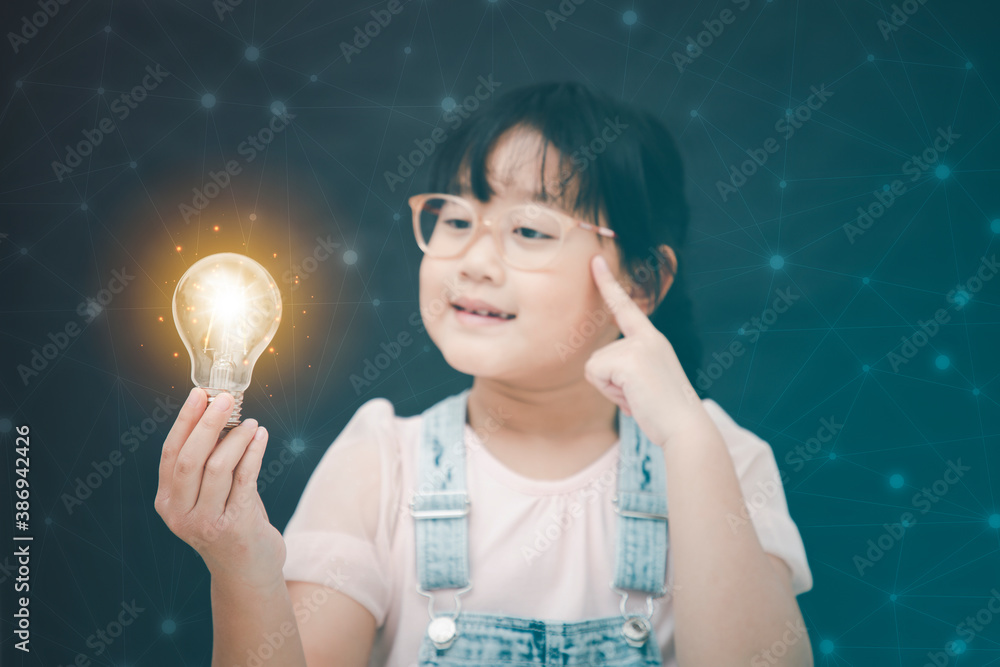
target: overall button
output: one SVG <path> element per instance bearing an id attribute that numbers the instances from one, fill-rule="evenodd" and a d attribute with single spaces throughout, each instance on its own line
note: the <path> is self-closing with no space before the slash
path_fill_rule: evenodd
<path id="1" fill-rule="evenodd" d="M 442 616 L 434 619 L 428 626 L 427 634 L 437 649 L 446 649 L 451 646 L 457 636 L 457 627 L 452 617 Z"/>
<path id="2" fill-rule="evenodd" d="M 641 647 L 646 641 L 651 631 L 651 626 L 648 620 L 642 617 L 636 616 L 628 619 L 623 625 L 622 630 L 622 634 L 629 645 L 633 647 Z"/>

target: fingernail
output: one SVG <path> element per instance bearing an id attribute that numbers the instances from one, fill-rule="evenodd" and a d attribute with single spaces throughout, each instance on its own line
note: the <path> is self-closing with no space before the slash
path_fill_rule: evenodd
<path id="1" fill-rule="evenodd" d="M 267 432 L 265 427 L 258 427 L 254 437 L 255 440 L 259 440 L 263 439 Z"/>
<path id="2" fill-rule="evenodd" d="M 186 400 L 186 405 L 193 405 L 196 401 L 198 387 L 193 387 L 189 393 L 189 395 Z"/>
<path id="3" fill-rule="evenodd" d="M 255 430 L 258 426 L 258 422 L 254 419 L 253 418 L 249 418 L 242 423 L 245 424 L 249 427 L 251 427 Z"/>
<path id="4" fill-rule="evenodd" d="M 217 395 L 213 401 L 212 407 L 216 410 L 222 412 L 226 412 L 231 409 L 230 394 L 222 393 Z"/>

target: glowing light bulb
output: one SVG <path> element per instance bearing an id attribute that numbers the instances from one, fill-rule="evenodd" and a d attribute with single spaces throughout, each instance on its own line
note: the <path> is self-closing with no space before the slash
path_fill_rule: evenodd
<path id="1" fill-rule="evenodd" d="M 206 389 L 210 401 L 223 392 L 230 393 L 235 400 L 226 429 L 239 425 L 244 390 L 249 386 L 254 365 L 278 328 L 282 309 L 280 292 L 274 280 L 263 266 L 248 257 L 234 253 L 220 253 L 208 256 L 194 263 L 178 281 L 173 297 L 173 314 L 176 327 L 191 359 L 191 376 L 195 385 Z"/>

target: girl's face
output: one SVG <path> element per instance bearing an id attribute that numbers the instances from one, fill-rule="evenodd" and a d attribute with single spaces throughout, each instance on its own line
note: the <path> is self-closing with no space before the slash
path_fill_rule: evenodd
<path id="1" fill-rule="evenodd" d="M 610 238 L 601 245 L 595 232 L 574 228 L 566 235 L 558 255 L 542 270 L 526 271 L 511 268 L 502 261 L 492 236 L 485 232 L 459 257 L 444 259 L 424 256 L 420 266 L 419 302 L 427 332 L 451 367 L 467 375 L 505 380 L 532 387 L 552 386 L 583 379 L 583 367 L 593 351 L 617 339 L 619 331 L 593 280 L 589 262 L 594 255 L 602 254 L 621 281 L 617 248 Z M 487 219 L 505 206 L 531 202 L 534 193 L 540 192 L 541 136 L 533 130 L 515 128 L 500 136 L 487 161 L 490 183 L 496 193 L 488 204 L 478 201 L 468 191 L 462 194 Z M 470 316 L 459 313 L 452 303 L 461 297 L 482 300 L 515 317 L 508 320 L 491 320 L 489 324 L 469 323 Z M 545 184 L 559 183 L 559 161 L 550 146 L 546 162 Z M 608 226 L 602 214 L 600 226 Z"/>

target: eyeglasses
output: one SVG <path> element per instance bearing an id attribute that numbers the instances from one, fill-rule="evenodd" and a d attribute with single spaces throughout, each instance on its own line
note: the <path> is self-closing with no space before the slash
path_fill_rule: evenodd
<path id="1" fill-rule="evenodd" d="M 570 230 L 577 227 L 610 238 L 618 238 L 613 230 L 579 220 L 559 211 L 533 203 L 514 205 L 501 210 L 494 219 L 482 217 L 469 201 L 457 195 L 434 193 L 424 193 L 409 197 L 408 202 L 413 212 L 413 222 L 416 241 L 423 252 L 429 256 L 443 259 L 461 256 L 487 228 L 491 231 L 500 256 L 507 265 L 520 270 L 537 270 L 545 267 L 553 260 Z"/>

